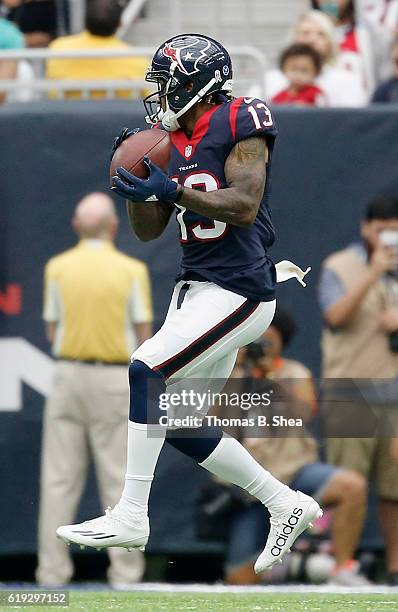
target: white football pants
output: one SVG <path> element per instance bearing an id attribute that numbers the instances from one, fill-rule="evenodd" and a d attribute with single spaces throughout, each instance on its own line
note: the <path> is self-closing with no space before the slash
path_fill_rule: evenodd
<path id="1" fill-rule="evenodd" d="M 233 369 L 239 348 L 252 342 L 261 336 L 271 323 L 275 312 L 276 300 L 268 302 L 253 302 L 240 295 L 222 288 L 211 282 L 189 281 L 179 281 L 175 287 L 165 321 L 157 333 L 139 347 L 132 357 L 143 362 L 152 369 L 162 374 L 166 380 L 167 385 L 173 384 L 173 379 L 196 378 L 207 380 L 216 379 L 228 379 Z M 190 287 L 183 296 L 186 286 Z"/>

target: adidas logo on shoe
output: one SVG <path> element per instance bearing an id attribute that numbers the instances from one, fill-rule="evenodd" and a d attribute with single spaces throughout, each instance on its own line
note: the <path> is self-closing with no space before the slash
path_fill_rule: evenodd
<path id="1" fill-rule="evenodd" d="M 286 543 L 289 535 L 293 532 L 294 527 L 296 526 L 299 521 L 299 517 L 303 514 L 303 510 L 299 508 L 294 508 L 291 515 L 289 517 L 286 522 L 281 525 L 282 529 L 277 532 L 277 537 L 274 545 L 271 550 L 271 554 L 275 557 L 277 557 L 281 554 L 282 550 Z"/>

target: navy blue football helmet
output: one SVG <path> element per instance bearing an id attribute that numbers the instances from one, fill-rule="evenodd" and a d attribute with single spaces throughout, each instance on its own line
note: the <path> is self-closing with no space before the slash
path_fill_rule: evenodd
<path id="1" fill-rule="evenodd" d="M 182 34 L 171 38 L 162 44 L 156 51 L 144 80 L 157 83 L 158 90 L 143 100 L 147 113 L 147 121 L 153 125 L 161 120 L 163 126 L 169 131 L 173 131 L 179 128 L 178 119 L 200 100 L 218 92 L 229 98 L 232 94 L 232 65 L 230 55 L 223 46 L 212 38 L 198 34 Z M 187 89 L 187 83 L 191 83 L 191 87 Z"/>

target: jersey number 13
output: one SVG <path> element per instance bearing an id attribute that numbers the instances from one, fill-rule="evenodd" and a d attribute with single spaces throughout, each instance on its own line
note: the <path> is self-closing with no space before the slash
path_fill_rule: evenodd
<path id="1" fill-rule="evenodd" d="M 189 242 L 188 230 L 196 241 L 210 241 L 219 239 L 227 232 L 227 223 L 211 219 L 209 227 L 204 226 L 201 221 L 189 227 L 185 224 L 184 216 L 186 208 L 176 203 L 176 207 L 181 211 L 177 214 L 177 220 L 180 226 L 181 234 L 181 242 Z M 183 182 L 183 187 L 194 189 L 200 189 L 207 192 L 217 190 L 219 186 L 217 179 L 212 175 L 206 172 L 201 172 L 188 175 Z"/>

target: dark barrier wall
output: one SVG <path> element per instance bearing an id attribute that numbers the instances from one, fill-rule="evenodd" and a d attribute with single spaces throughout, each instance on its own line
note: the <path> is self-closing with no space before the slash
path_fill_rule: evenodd
<path id="1" fill-rule="evenodd" d="M 35 551 L 38 501 L 38 477 L 42 407 L 51 367 L 41 319 L 42 271 L 47 258 L 73 245 L 75 238 L 69 226 L 75 202 L 89 191 L 107 189 L 108 155 L 113 136 L 124 126 L 144 126 L 141 104 L 121 102 L 86 102 L 0 108 L 0 177 L 1 211 L 0 236 L 0 360 L 0 465 L 2 490 L 0 551 Z M 279 297 L 297 316 L 300 332 L 291 350 L 292 355 L 302 360 L 318 375 L 320 318 L 316 298 L 316 285 L 320 264 L 324 257 L 357 237 L 359 217 L 367 201 L 380 193 L 398 193 L 398 109 L 376 109 L 359 111 L 279 110 L 276 115 L 281 132 L 274 162 L 272 208 L 278 239 L 272 253 L 275 260 L 290 259 L 304 267 L 311 265 L 313 269 L 306 290 L 293 280 L 280 287 Z M 205 472 L 170 449 L 165 452 L 154 487 L 151 512 L 153 519 L 152 550 L 198 550 L 202 546 L 194 540 L 192 518 L 193 498 L 200 481 L 207 477 Z M 123 203 L 118 202 L 122 222 L 117 244 L 124 250 L 148 262 L 152 274 L 157 326 L 165 313 L 179 257 L 176 230 L 173 223 L 162 238 L 154 243 L 141 244 L 129 233 Z M 92 481 L 80 517 L 98 513 Z M 175 510 L 174 498 L 178 500 L 178 514 Z M 179 481 L 172 479 L 178 469 Z"/>

